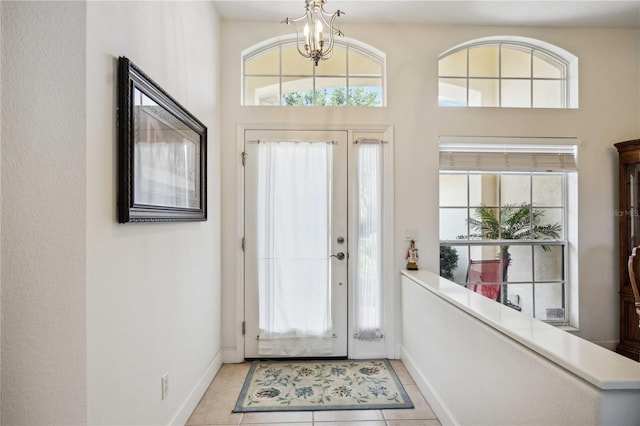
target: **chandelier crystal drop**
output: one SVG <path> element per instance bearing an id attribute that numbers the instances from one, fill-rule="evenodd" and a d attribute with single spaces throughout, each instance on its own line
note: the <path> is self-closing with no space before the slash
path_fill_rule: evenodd
<path id="1" fill-rule="evenodd" d="M 297 48 L 299 52 L 303 57 L 311 59 L 317 67 L 320 60 L 325 60 L 332 56 L 334 45 L 334 35 L 342 36 L 344 35 L 340 30 L 334 27 L 335 19 L 346 13 L 338 10 L 332 14 L 325 11 L 324 6 L 327 0 L 305 0 L 306 4 L 305 8 L 306 10 L 305 14 L 295 19 L 287 18 L 281 22 L 293 25 L 296 31 L 297 37 Z M 301 33 L 300 28 L 304 23 L 304 26 Z"/>

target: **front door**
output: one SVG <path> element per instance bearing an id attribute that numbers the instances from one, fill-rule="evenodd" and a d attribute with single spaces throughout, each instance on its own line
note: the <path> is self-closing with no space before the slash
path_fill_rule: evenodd
<path id="1" fill-rule="evenodd" d="M 245 132 L 245 238 L 244 242 L 245 328 L 245 358 L 310 357 L 339 357 L 347 355 L 347 266 L 348 262 L 347 241 L 347 131 L 294 131 L 252 130 Z"/>

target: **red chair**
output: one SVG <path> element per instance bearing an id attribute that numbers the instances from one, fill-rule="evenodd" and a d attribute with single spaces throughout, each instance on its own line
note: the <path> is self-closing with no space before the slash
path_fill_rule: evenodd
<path id="1" fill-rule="evenodd" d="M 469 266 L 467 276 L 467 287 L 473 291 L 483 295 L 493 300 L 501 302 L 501 284 L 506 271 L 507 262 L 499 259 L 493 260 L 471 260 Z M 495 285 L 487 284 L 488 283 L 496 283 Z"/>

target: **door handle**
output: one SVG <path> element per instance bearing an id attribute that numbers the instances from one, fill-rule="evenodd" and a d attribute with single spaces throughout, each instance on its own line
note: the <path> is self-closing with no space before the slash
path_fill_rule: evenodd
<path id="1" fill-rule="evenodd" d="M 337 254 L 333 254 L 329 256 L 331 257 L 335 257 L 339 260 L 343 260 L 345 258 L 345 254 L 342 252 L 338 252 Z"/>

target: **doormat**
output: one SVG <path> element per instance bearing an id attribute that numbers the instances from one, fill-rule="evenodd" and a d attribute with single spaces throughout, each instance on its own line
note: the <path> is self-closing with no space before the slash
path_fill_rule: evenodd
<path id="1" fill-rule="evenodd" d="M 388 360 L 355 360 L 253 361 L 233 412 L 301 411 L 390 409 L 403 408 L 415 408 Z"/>

